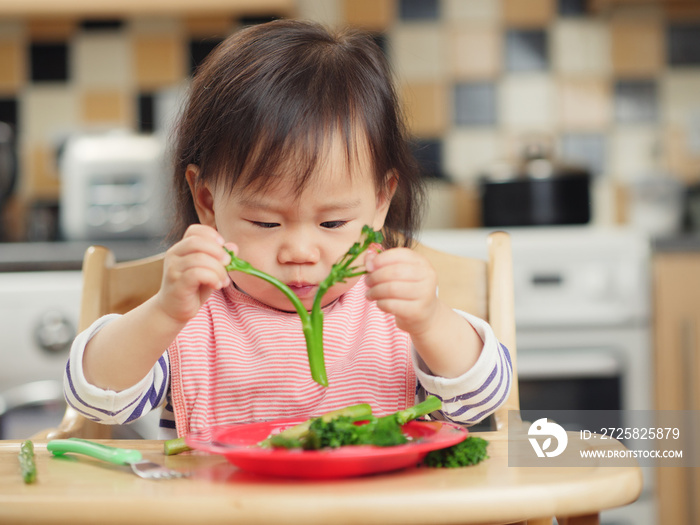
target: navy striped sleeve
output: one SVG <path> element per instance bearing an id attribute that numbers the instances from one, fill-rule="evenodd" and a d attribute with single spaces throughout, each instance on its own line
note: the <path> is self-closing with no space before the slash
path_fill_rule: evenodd
<path id="1" fill-rule="evenodd" d="M 84 376 L 82 366 L 84 350 L 90 338 L 104 326 L 116 318 L 117 314 L 110 314 L 99 319 L 77 337 L 73 343 L 64 374 L 64 394 L 68 404 L 88 419 L 105 424 L 125 424 L 139 419 L 164 402 L 169 388 L 169 363 L 167 352 L 162 355 L 148 374 L 140 382 L 125 390 L 118 392 L 102 389 L 89 383 Z"/>
<path id="2" fill-rule="evenodd" d="M 507 348 L 497 340 L 490 326 L 484 321 L 472 315 L 456 311 L 474 326 L 484 343 L 481 354 L 473 367 L 460 377 L 448 379 L 432 375 L 425 364 L 414 349 L 413 353 L 414 363 L 418 380 L 417 397 L 419 401 L 432 394 L 442 400 L 443 407 L 439 417 L 462 425 L 473 425 L 485 419 L 504 403 L 510 393 L 513 377 L 513 369 L 510 354 Z"/>

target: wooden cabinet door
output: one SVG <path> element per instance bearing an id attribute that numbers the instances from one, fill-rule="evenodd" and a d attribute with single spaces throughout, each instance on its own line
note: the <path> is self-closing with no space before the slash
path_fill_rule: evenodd
<path id="1" fill-rule="evenodd" d="M 664 253 L 655 255 L 653 265 L 654 337 L 655 405 L 658 410 L 700 410 L 700 253 Z M 700 468 L 662 468 L 657 468 L 657 491 L 659 498 L 660 523 L 700 523 L 700 503 L 697 498 L 700 493 Z M 700 452 L 700 436 L 693 436 L 694 449 L 683 453 L 693 456 L 686 459 L 697 464 L 697 456 Z"/>

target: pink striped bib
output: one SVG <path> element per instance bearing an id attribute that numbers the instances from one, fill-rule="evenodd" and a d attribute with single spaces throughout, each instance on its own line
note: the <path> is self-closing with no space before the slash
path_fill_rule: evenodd
<path id="1" fill-rule="evenodd" d="M 305 342 L 298 315 L 269 308 L 232 287 L 213 293 L 198 313 L 181 332 L 169 349 L 171 372 L 171 390 L 178 435 L 186 435 L 194 431 L 205 431 L 213 426 L 290 417 L 303 419 L 352 404 L 369 403 L 376 415 L 383 415 L 413 405 L 415 401 L 416 378 L 411 360 L 409 336 L 396 327 L 393 316 L 386 314 L 365 298 L 366 286 L 362 278 L 353 288 L 324 310 L 324 351 L 329 387 L 325 388 L 314 382 L 310 375 Z"/>

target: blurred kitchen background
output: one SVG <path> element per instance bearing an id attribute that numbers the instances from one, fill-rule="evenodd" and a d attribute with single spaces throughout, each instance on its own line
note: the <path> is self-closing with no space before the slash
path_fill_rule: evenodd
<path id="1" fill-rule="evenodd" d="M 495 228 L 508 230 L 513 237 L 521 401 L 524 408 L 647 411 L 653 408 L 700 411 L 700 167 L 700 0 L 227 0 L 170 1 L 6 0 L 0 3 L 0 334 L 0 437 L 23 437 L 60 419 L 63 408 L 59 379 L 77 323 L 82 253 L 92 243 L 107 244 L 122 261 L 163 251 L 168 227 L 168 133 L 190 79 L 201 61 L 224 37 L 245 26 L 283 17 L 310 18 L 331 26 L 353 25 L 370 31 L 390 60 L 415 143 L 415 151 L 429 179 L 430 205 L 421 241 L 458 254 L 484 256 L 487 233 Z M 603 524 L 700 523 L 700 469 L 647 469 L 647 487 L 639 502 L 620 512 L 604 513 Z"/>
<path id="2" fill-rule="evenodd" d="M 656 233 L 672 233 L 698 224 L 697 213 L 682 204 L 687 192 L 693 201 L 700 173 L 700 9 L 696 0 L 327 0 L 203 1 L 194 8 L 181 1 L 150 8 L 133 1 L 118 9 L 108 3 L 70 2 L 57 6 L 54 2 L 32 0 L 23 3 L 3 2 L 0 6 L 0 123 L 0 143 L 17 153 L 17 179 L 8 197 L 10 170 L 5 163 L 0 173 L 2 197 L 2 234 L 5 241 L 54 240 L 62 236 L 57 217 L 65 175 L 60 173 L 58 156 L 67 139 L 76 133 L 118 130 L 149 133 L 163 131 L 174 94 L 183 89 L 200 60 L 224 37 L 242 26 L 278 17 L 300 16 L 332 25 L 355 25 L 372 31 L 392 62 L 419 156 L 435 181 L 428 227 L 476 227 L 483 224 L 479 183 L 483 176 L 501 180 L 516 171 L 524 156 L 549 156 L 556 162 L 579 165 L 591 172 L 591 224 L 633 224 Z"/>

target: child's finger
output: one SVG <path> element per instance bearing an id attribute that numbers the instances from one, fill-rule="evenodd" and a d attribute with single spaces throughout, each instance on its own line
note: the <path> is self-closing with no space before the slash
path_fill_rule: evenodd
<path id="1" fill-rule="evenodd" d="M 365 267 L 368 272 L 373 272 L 376 268 L 374 261 L 377 255 L 378 255 L 377 252 L 373 251 L 368 251 L 365 256 Z"/>
<path id="2" fill-rule="evenodd" d="M 420 300 L 427 294 L 417 282 L 399 281 L 394 281 L 380 283 L 369 288 L 366 295 L 368 299 L 378 301 L 388 299 L 396 299 L 406 301 L 411 301 Z"/>
<path id="3" fill-rule="evenodd" d="M 215 240 L 221 244 L 223 244 L 224 240 L 217 230 L 209 226 L 201 224 L 193 224 L 188 227 L 183 236 L 183 238 L 191 237 L 192 236 L 209 237 Z"/>
<path id="4" fill-rule="evenodd" d="M 184 272 L 189 270 L 201 268 L 206 269 L 218 275 L 221 281 L 227 278 L 227 272 L 220 259 L 217 259 L 204 252 L 194 252 L 182 258 L 179 263 L 180 270 Z"/>
<path id="5" fill-rule="evenodd" d="M 407 259 L 411 257 L 411 251 L 405 248 L 395 248 L 379 252 L 373 251 L 366 251 L 366 257 L 374 261 L 375 265 L 393 264 Z"/>
<path id="6" fill-rule="evenodd" d="M 388 280 L 402 280 L 415 281 L 423 278 L 430 273 L 430 266 L 422 259 L 416 256 L 408 250 L 400 249 L 394 249 L 378 254 L 368 255 L 369 259 L 369 265 L 366 261 L 366 267 L 369 273 L 367 279 L 370 284 L 376 284 Z"/>
<path id="7" fill-rule="evenodd" d="M 196 253 L 205 253 L 210 257 L 215 258 L 221 265 L 227 265 L 230 261 L 230 256 L 223 248 L 224 242 L 220 235 L 214 230 L 207 227 L 209 230 L 192 230 L 188 229 L 189 234 L 183 237 L 183 239 L 174 245 L 171 249 L 174 254 L 182 257 Z"/>
<path id="8" fill-rule="evenodd" d="M 367 275 L 366 280 L 368 287 L 372 288 L 384 284 L 396 283 L 395 284 L 405 283 L 409 286 L 414 286 L 426 279 L 426 274 L 421 267 L 410 264 L 397 264 L 380 267 Z"/>
<path id="9" fill-rule="evenodd" d="M 414 319 L 419 320 L 422 316 L 426 309 L 421 307 L 423 306 L 410 301 L 395 299 L 381 299 L 376 302 L 378 308 L 387 313 L 395 316 L 400 319 L 407 319 L 409 324 Z"/>
<path id="10" fill-rule="evenodd" d="M 223 245 L 223 247 L 234 253 L 234 255 L 238 255 L 239 248 L 236 244 L 229 242 L 228 242 Z M 228 253 L 226 253 L 226 263 L 224 264 L 228 265 L 231 262 L 230 257 Z"/>
<path id="11" fill-rule="evenodd" d="M 195 253 L 182 257 L 177 257 L 164 267 L 164 282 L 170 287 L 193 290 L 198 288 L 203 285 L 218 289 L 224 286 L 228 281 L 228 276 L 223 265 L 213 258 L 203 253 Z"/>
<path id="12" fill-rule="evenodd" d="M 210 288 L 218 290 L 227 286 L 229 282 L 228 276 L 222 277 L 218 271 L 213 271 L 207 268 L 199 267 L 192 270 L 194 280 L 196 281 L 199 286 L 207 286 Z"/>

